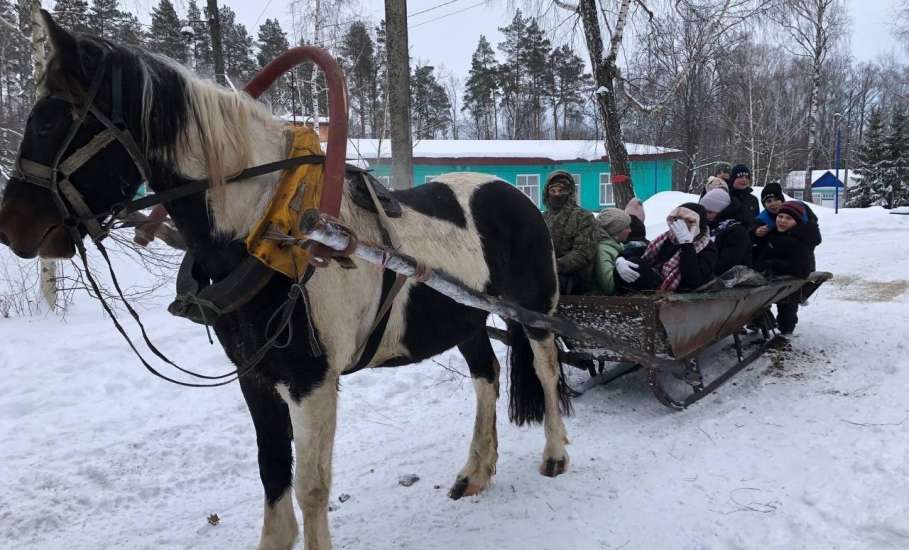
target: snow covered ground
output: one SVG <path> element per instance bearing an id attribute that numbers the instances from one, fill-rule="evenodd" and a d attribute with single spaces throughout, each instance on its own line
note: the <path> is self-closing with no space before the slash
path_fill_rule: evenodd
<path id="1" fill-rule="evenodd" d="M 767 355 L 714 395 L 681 413 L 669 412 L 654 399 L 637 373 L 608 386 L 592 389 L 574 401 L 575 415 L 567 420 L 572 462 L 567 474 L 551 480 L 536 473 L 543 442 L 542 429 L 507 425 L 507 395 L 499 401 L 499 462 L 495 483 L 485 494 L 453 502 L 445 494 L 465 459 L 473 423 L 474 397 L 462 358 L 454 351 L 418 366 L 359 373 L 343 379 L 330 520 L 336 548 L 355 549 L 825 549 L 908 548 L 909 539 L 909 350 L 906 343 L 909 297 L 909 216 L 893 216 L 880 209 L 833 211 L 817 208 L 825 242 L 817 251 L 818 266 L 837 275 L 803 310 L 791 352 Z M 237 386 L 197 391 L 165 384 L 144 371 L 94 303 L 80 296 L 67 318 L 0 319 L 0 548 L 59 549 L 252 549 L 258 539 L 262 503 L 253 430 Z M 217 371 L 230 369 L 221 349 L 209 345 L 201 328 L 167 315 L 159 304 L 143 313 L 157 343 L 180 362 Z M 670 208 L 686 200 L 680 193 L 665 193 L 647 202 L 648 224 L 653 235 Z M 421 480 L 407 489 L 396 482 L 404 474 L 417 474 Z M 205 521 L 214 512 L 222 519 L 217 526 Z M 575 371 L 571 380 L 579 384 L 586 375 Z M 503 365 L 506 348 L 495 344 Z"/>

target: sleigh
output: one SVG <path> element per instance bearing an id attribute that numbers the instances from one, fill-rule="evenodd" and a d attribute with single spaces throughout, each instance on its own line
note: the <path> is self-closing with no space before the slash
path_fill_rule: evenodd
<path id="1" fill-rule="evenodd" d="M 767 350 L 782 343 L 769 308 L 772 304 L 792 300 L 803 303 L 833 274 L 815 271 L 806 279 L 787 277 L 775 279 L 761 286 L 732 288 L 705 292 L 619 296 L 562 296 L 556 314 L 576 324 L 608 332 L 630 347 L 644 353 L 645 358 L 629 357 L 626 347 L 619 351 L 595 339 L 561 338 L 560 360 L 564 363 L 588 371 L 592 377 L 587 386 L 608 383 L 637 370 L 645 369 L 648 386 L 661 403 L 673 409 L 683 409 L 713 392 L 750 365 Z M 723 352 L 708 359 L 711 372 L 721 372 L 711 380 L 705 380 L 704 352 L 731 337 L 733 361 L 722 361 Z M 490 336 L 507 343 L 507 336 L 502 330 L 489 326 Z"/>

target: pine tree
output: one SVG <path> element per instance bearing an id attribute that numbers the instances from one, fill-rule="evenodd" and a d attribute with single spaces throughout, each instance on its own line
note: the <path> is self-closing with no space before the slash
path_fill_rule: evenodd
<path id="1" fill-rule="evenodd" d="M 897 104 L 893 107 L 889 132 L 884 141 L 886 158 L 883 178 L 885 187 L 885 204 L 888 209 L 905 204 L 909 198 L 909 115 L 905 106 Z"/>
<path id="2" fill-rule="evenodd" d="M 88 12 L 88 4 L 86 0 L 57 0 L 54 6 L 53 13 L 55 21 L 65 29 L 76 32 L 90 32 Z"/>
<path id="3" fill-rule="evenodd" d="M 500 70 L 502 97 L 501 102 L 504 117 L 505 129 L 508 137 L 514 139 L 526 137 L 521 114 L 525 96 L 523 84 L 524 69 L 521 63 L 522 44 L 527 31 L 527 22 L 523 17 L 521 10 L 517 10 L 509 26 L 498 28 L 506 40 L 498 44 L 498 48 L 504 55 L 505 59 L 500 65 Z"/>
<path id="4" fill-rule="evenodd" d="M 495 57 L 495 54 L 485 36 L 481 35 L 477 47 L 472 56 L 471 66 L 465 86 L 463 110 L 468 112 L 474 124 L 477 139 L 497 139 L 497 114 L 496 105 L 498 98 L 501 94 L 499 81 L 500 69 Z"/>
<path id="5" fill-rule="evenodd" d="M 142 25 L 137 16 L 131 13 L 121 12 L 120 18 L 117 22 L 115 30 L 114 40 L 120 43 L 138 46 L 145 44 L 145 34 L 143 30 Z"/>
<path id="6" fill-rule="evenodd" d="M 187 63 L 187 45 L 181 33 L 182 24 L 172 3 L 168 0 L 160 0 L 158 6 L 153 9 L 151 20 L 150 41 L 151 45 L 156 52 L 171 58 L 181 63 Z"/>
<path id="7" fill-rule="evenodd" d="M 584 73 L 585 63 L 568 45 L 564 45 L 552 51 L 549 64 L 552 72 L 552 86 L 550 91 L 554 139 L 572 139 L 569 130 L 569 120 L 574 125 L 582 125 L 584 99 L 583 90 L 591 86 L 591 76 Z M 561 108 L 561 124 L 559 120 L 559 112 Z"/>
<path id="8" fill-rule="evenodd" d="M 527 93 L 526 102 L 522 110 L 526 117 L 527 138 L 543 139 L 543 119 L 545 112 L 545 98 L 551 94 L 553 76 L 549 62 L 551 49 L 551 43 L 545 36 L 535 19 L 532 19 L 522 42 L 519 57 L 519 62 L 523 69 L 524 87 Z"/>
<path id="9" fill-rule="evenodd" d="M 214 73 L 210 31 L 196 0 L 190 0 L 187 6 L 187 24 L 193 29 L 194 33 L 192 41 L 193 59 L 193 68 L 199 75 L 207 77 L 212 77 Z"/>
<path id="10" fill-rule="evenodd" d="M 340 54 L 346 73 L 351 101 L 351 106 L 358 121 L 358 135 L 367 136 L 367 121 L 373 121 L 374 117 L 372 111 L 374 99 L 377 95 L 375 48 L 374 43 L 365 24 L 361 21 L 355 21 L 349 27 L 342 40 Z"/>
<path id="11" fill-rule="evenodd" d="M 236 14 L 229 6 L 220 6 L 220 14 L 222 33 L 222 45 L 224 53 L 224 64 L 227 75 L 238 89 L 244 83 L 251 79 L 255 72 L 256 65 L 252 55 L 253 40 L 244 25 L 236 23 Z"/>
<path id="12" fill-rule="evenodd" d="M 117 28 L 122 17 L 122 14 L 118 8 L 118 4 L 117 0 L 93 0 L 91 8 L 89 9 L 88 26 L 90 33 L 103 38 L 111 39 L 115 39 L 117 34 Z"/>
<path id="13" fill-rule="evenodd" d="M 413 133 L 414 139 L 433 139 L 437 136 L 446 137 L 451 124 L 450 115 L 450 102 L 444 89 L 439 83 L 434 73 L 434 67 L 427 65 L 417 65 L 414 69 L 411 79 L 411 102 Z"/>
<path id="14" fill-rule="evenodd" d="M 260 27 L 258 33 L 258 40 L 259 50 L 257 57 L 259 67 L 263 67 L 290 48 L 286 35 L 277 19 L 267 19 Z M 290 113 L 292 109 L 292 94 L 290 78 L 286 75 L 279 78 L 266 93 L 266 98 L 271 102 L 273 112 Z"/>
<path id="15" fill-rule="evenodd" d="M 856 172 L 862 177 L 861 181 L 854 189 L 850 189 L 849 198 L 849 206 L 863 208 L 882 203 L 884 199 L 884 172 L 887 159 L 887 153 L 885 143 L 885 132 L 883 116 L 880 108 L 876 108 L 871 111 L 868 121 L 868 126 L 865 132 L 863 141 L 859 148 L 857 156 L 858 161 Z"/>

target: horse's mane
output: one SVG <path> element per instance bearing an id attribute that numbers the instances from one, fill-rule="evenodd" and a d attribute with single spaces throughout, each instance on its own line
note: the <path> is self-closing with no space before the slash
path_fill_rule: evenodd
<path id="1" fill-rule="evenodd" d="M 139 112 L 143 135 L 135 137 L 141 139 L 147 157 L 170 163 L 182 175 L 193 177 L 208 177 L 212 185 L 209 197 L 212 208 L 217 211 L 224 208 L 226 199 L 223 183 L 228 177 L 241 171 L 248 166 L 255 147 L 251 127 L 274 127 L 275 132 L 281 132 L 281 125 L 263 105 L 244 93 L 234 92 L 202 78 L 170 58 L 136 47 L 119 44 L 81 34 L 78 38 L 81 47 L 109 48 L 112 58 L 118 58 L 127 70 L 136 69 L 141 76 L 141 83 L 131 84 L 136 88 L 134 97 L 125 97 L 124 101 Z M 43 88 L 72 90 L 78 85 L 51 55 L 42 82 Z"/>

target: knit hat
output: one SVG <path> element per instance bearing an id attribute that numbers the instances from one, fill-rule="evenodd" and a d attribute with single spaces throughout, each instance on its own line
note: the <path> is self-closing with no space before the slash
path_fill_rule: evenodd
<path id="1" fill-rule="evenodd" d="M 719 213 L 726 209 L 730 205 L 731 200 L 728 192 L 718 188 L 709 191 L 700 199 L 699 203 L 709 212 Z"/>
<path id="2" fill-rule="evenodd" d="M 721 173 L 724 172 L 732 173 L 732 168 L 730 163 L 726 162 L 717 162 L 714 166 L 713 175 L 716 176 Z"/>
<path id="3" fill-rule="evenodd" d="M 785 201 L 782 189 L 779 183 L 769 183 L 762 189 L 761 194 L 761 200 L 762 204 L 766 202 L 769 198 L 773 198 L 777 199 L 781 201 Z"/>
<path id="4" fill-rule="evenodd" d="M 623 231 L 631 226 L 631 216 L 622 210 L 617 208 L 606 208 L 599 213 L 597 217 L 597 221 L 599 228 L 611 237 L 615 238 Z"/>
<path id="5" fill-rule="evenodd" d="M 734 181 L 740 177 L 746 177 L 751 180 L 751 171 L 746 165 L 742 164 L 738 164 L 732 168 L 730 181 Z"/>
<path id="6" fill-rule="evenodd" d="M 636 218 L 642 222 L 645 221 L 645 213 L 642 202 L 638 198 L 634 197 L 628 203 L 625 208 L 625 212 L 631 216 Z"/>
<path id="7" fill-rule="evenodd" d="M 728 194 L 729 187 L 726 181 L 716 176 L 711 176 L 707 181 L 705 188 L 705 193 L 715 189 L 719 189 L 727 192 Z"/>
<path id="8" fill-rule="evenodd" d="M 778 214 L 785 214 L 793 218 L 798 224 L 803 223 L 803 216 L 805 216 L 805 208 L 799 201 L 787 201 L 778 209 Z"/>

